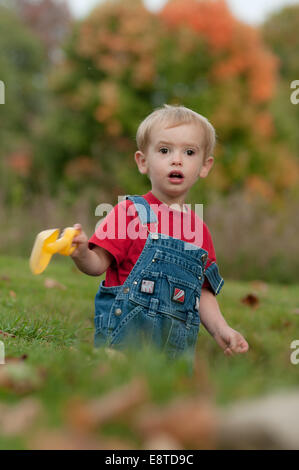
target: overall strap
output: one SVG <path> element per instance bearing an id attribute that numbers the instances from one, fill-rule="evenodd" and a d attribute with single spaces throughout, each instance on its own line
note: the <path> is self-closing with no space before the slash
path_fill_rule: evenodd
<path id="1" fill-rule="evenodd" d="M 149 223 L 157 223 L 157 219 L 156 215 L 144 197 L 137 195 L 127 195 L 126 198 L 127 199 L 131 200 L 134 204 L 139 217 L 143 226 Z"/>

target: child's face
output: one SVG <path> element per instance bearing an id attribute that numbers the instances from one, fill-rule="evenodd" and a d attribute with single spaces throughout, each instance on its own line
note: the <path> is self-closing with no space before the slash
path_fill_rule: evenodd
<path id="1" fill-rule="evenodd" d="M 148 174 L 152 184 L 152 191 L 154 195 L 164 202 L 181 203 L 185 201 L 185 197 L 190 189 L 195 183 L 199 177 L 203 178 L 207 176 L 213 163 L 213 157 L 209 157 L 203 162 L 204 154 L 203 146 L 204 140 L 203 130 L 199 124 L 191 123 L 189 124 L 184 124 L 173 127 L 161 126 L 154 126 L 151 133 L 151 140 L 145 153 L 138 151 L 134 156 L 140 172 L 144 174 Z M 175 176 L 175 172 L 179 172 L 181 176 Z"/>

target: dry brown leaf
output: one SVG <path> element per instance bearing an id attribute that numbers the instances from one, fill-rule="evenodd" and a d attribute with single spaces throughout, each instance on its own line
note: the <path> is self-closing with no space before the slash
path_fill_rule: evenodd
<path id="1" fill-rule="evenodd" d="M 252 308 L 257 308 L 259 304 L 259 299 L 255 294 L 251 294 L 251 293 L 241 299 L 241 302 L 248 306 Z"/>
<path id="2" fill-rule="evenodd" d="M 1 433 L 5 435 L 9 435 L 20 434 L 26 432 L 33 425 L 37 418 L 40 414 L 41 410 L 41 405 L 39 401 L 32 398 L 22 400 L 19 404 L 12 406 L 7 406 L 1 410 L 0 417 L 0 427 Z"/>
<path id="3" fill-rule="evenodd" d="M 46 278 L 44 282 L 44 286 L 47 288 L 56 288 L 64 290 L 66 290 L 66 286 L 65 286 L 57 281 L 53 279 L 49 278 Z"/>
<path id="4" fill-rule="evenodd" d="M 60 429 L 56 431 L 41 430 L 37 433 L 28 442 L 30 449 L 37 450 L 104 450 L 108 449 L 119 450 L 131 450 L 134 448 L 131 443 L 119 439 L 113 438 L 109 439 L 100 437 L 98 438 L 94 435 L 79 432 L 71 431 L 67 429 Z"/>
<path id="5" fill-rule="evenodd" d="M 23 394 L 31 392 L 41 387 L 44 380 L 44 372 L 41 368 L 38 369 L 24 362 L 13 362 L 6 364 L 0 368 L 0 388 L 11 390 L 19 394 Z"/>
<path id="6" fill-rule="evenodd" d="M 137 406 L 145 402 L 148 398 L 148 390 L 146 382 L 140 378 L 136 378 L 130 383 L 113 390 L 100 398 L 84 402 L 80 399 L 76 399 L 70 400 L 67 409 L 67 420 L 72 428 L 80 430 L 90 430 L 103 424 L 122 417 L 135 410 Z"/>
<path id="7" fill-rule="evenodd" d="M 216 432 L 218 420 L 216 410 L 207 399 L 198 398 L 173 400 L 169 405 L 164 408 L 152 406 L 142 412 L 137 418 L 135 422 L 136 427 L 147 440 L 150 440 L 159 434 L 164 434 L 168 435 L 181 445 L 183 448 L 212 449 L 216 448 Z"/>
<path id="8" fill-rule="evenodd" d="M 163 433 L 161 433 L 154 436 L 152 436 L 147 440 L 144 442 L 143 446 L 142 446 L 144 450 L 183 450 L 183 448 L 180 443 L 171 436 L 167 434 Z"/>
<path id="9" fill-rule="evenodd" d="M 16 294 L 13 290 L 10 290 L 9 293 L 10 297 L 16 299 L 17 295 Z"/>
<path id="10" fill-rule="evenodd" d="M 14 338 L 17 337 L 13 334 L 5 332 L 1 330 L 0 331 L 0 335 L 4 336 L 5 337 L 10 337 Z"/>
<path id="11" fill-rule="evenodd" d="M 15 363 L 22 362 L 28 358 L 28 355 L 26 354 L 21 355 L 23 356 L 18 357 L 6 356 L 5 359 L 5 363 Z"/>

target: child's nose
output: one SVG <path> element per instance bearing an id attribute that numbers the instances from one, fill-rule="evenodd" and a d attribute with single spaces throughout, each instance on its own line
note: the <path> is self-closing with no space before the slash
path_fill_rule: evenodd
<path id="1" fill-rule="evenodd" d="M 182 162 L 182 156 L 181 152 L 177 151 L 178 152 L 174 152 L 173 155 L 172 163 L 181 164 Z"/>

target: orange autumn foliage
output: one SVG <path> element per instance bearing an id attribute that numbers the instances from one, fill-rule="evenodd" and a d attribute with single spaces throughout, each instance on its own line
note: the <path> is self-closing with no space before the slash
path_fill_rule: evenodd
<path id="1" fill-rule="evenodd" d="M 287 178 L 288 168 L 295 176 L 298 166 L 295 156 L 286 156 L 284 163 L 279 162 L 283 157 L 278 147 L 281 138 L 270 106 L 276 90 L 278 60 L 266 48 L 258 30 L 243 23 L 233 16 L 225 0 L 169 0 L 160 13 L 152 13 L 145 8 L 141 0 L 114 0 L 101 2 L 83 21 L 79 23 L 64 62 L 55 71 L 55 80 L 61 104 L 67 111 L 65 121 L 70 128 L 58 161 L 63 161 L 65 174 L 73 180 L 82 175 L 91 180 L 89 161 L 81 161 L 79 155 L 88 155 L 103 168 L 101 161 L 107 149 L 113 149 L 109 154 L 109 162 L 114 169 L 122 161 L 124 170 L 113 175 L 115 187 L 124 185 L 129 190 L 135 191 L 133 155 L 135 148 L 135 134 L 140 121 L 155 108 L 165 103 L 185 105 L 206 116 L 216 128 L 219 144 L 215 154 L 217 162 L 204 190 L 207 194 L 215 190 L 226 194 L 236 189 L 257 194 L 270 201 L 278 194 L 293 187 L 293 178 Z M 74 145 L 69 146 L 69 139 L 75 135 Z"/>
<path id="2" fill-rule="evenodd" d="M 8 165 L 17 175 L 25 177 L 28 176 L 31 168 L 32 162 L 32 158 L 29 152 L 28 152 L 24 150 L 14 152 L 8 156 Z"/>
<path id="3" fill-rule="evenodd" d="M 99 165 L 94 162 L 90 157 L 86 156 L 80 156 L 75 159 L 69 162 L 66 166 L 65 173 L 68 178 L 75 180 L 75 179 L 79 180 L 83 178 L 89 178 L 95 175 L 100 175 L 101 171 Z"/>
<path id="4" fill-rule="evenodd" d="M 212 54 L 217 60 L 211 71 L 212 76 L 219 81 L 242 75 L 246 75 L 251 100 L 256 103 L 268 101 L 273 95 L 276 83 L 276 75 L 278 64 L 277 58 L 264 47 L 259 32 L 254 28 L 242 23 L 231 14 L 225 0 L 172 0 L 166 4 L 161 13 L 161 17 L 170 28 L 185 27 L 190 28 L 206 41 Z"/>

